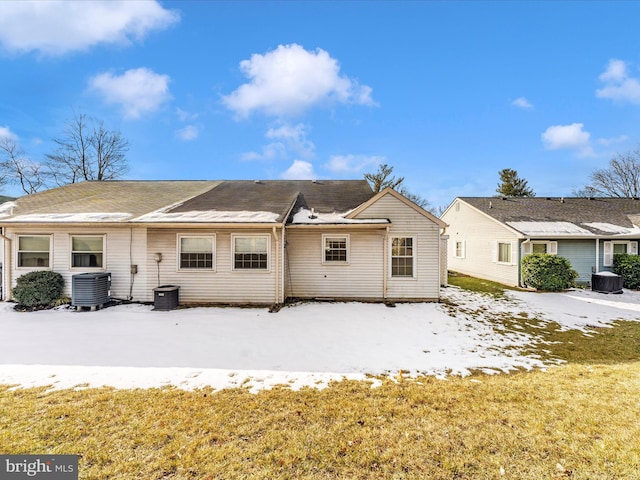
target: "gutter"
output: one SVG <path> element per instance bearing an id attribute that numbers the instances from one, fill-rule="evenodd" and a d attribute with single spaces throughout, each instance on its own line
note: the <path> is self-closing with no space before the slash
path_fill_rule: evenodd
<path id="1" fill-rule="evenodd" d="M 390 226 L 387 226 L 385 232 L 383 248 L 383 299 L 387 299 L 387 286 L 388 268 L 390 260 L 389 258 L 388 251 L 389 246 L 388 241 L 390 229 Z"/>
<path id="2" fill-rule="evenodd" d="M 3 263 L 2 278 L 0 278 L 0 283 L 4 285 L 5 288 L 2 290 L 4 298 L 0 298 L 0 300 L 10 300 L 12 291 L 11 272 L 11 264 L 10 260 L 11 254 L 11 239 L 4 235 L 5 227 L 0 227 L 0 237 L 4 242 L 4 256 Z"/>

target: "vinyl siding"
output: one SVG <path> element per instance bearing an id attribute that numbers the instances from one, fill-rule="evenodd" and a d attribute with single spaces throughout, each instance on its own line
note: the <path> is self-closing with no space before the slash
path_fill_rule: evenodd
<path id="1" fill-rule="evenodd" d="M 390 276 L 390 252 L 384 260 L 387 264 L 387 298 L 394 299 L 438 299 L 440 284 L 439 255 L 440 227 L 435 223 L 391 194 L 387 194 L 361 212 L 356 218 L 389 218 L 392 223 L 388 237 L 413 237 L 417 240 L 414 246 L 415 264 L 414 278 L 399 278 Z M 391 247 L 387 244 L 387 253 Z"/>
<path id="2" fill-rule="evenodd" d="M 572 268 L 578 272 L 579 276 L 576 281 L 580 283 L 591 283 L 592 269 L 595 269 L 596 263 L 595 240 L 558 240 L 558 251 L 557 255 L 564 257 L 571 263 Z"/>
<path id="3" fill-rule="evenodd" d="M 149 272 L 147 289 L 150 293 L 158 285 L 176 285 L 180 287 L 179 295 L 181 303 L 226 303 L 249 304 L 267 304 L 276 303 L 276 243 L 271 230 L 253 230 L 249 231 L 204 229 L 192 230 L 187 229 L 179 230 L 149 229 L 147 241 L 148 247 L 146 258 L 146 264 Z M 177 260 L 177 242 L 178 234 L 206 235 L 215 235 L 215 270 L 189 271 L 179 270 Z M 265 235 L 269 237 L 270 250 L 268 260 L 269 266 L 268 271 L 249 270 L 241 271 L 232 269 L 232 243 L 231 239 L 233 234 L 240 235 Z M 155 252 L 162 253 L 162 260 L 158 265 L 154 259 Z"/>
<path id="4" fill-rule="evenodd" d="M 333 230 L 322 230 L 322 226 L 311 230 L 295 228 L 287 230 L 287 245 L 286 250 L 288 271 L 285 277 L 285 293 L 287 297 L 302 298 L 383 298 L 383 256 L 384 230 L 365 231 Z M 323 263 L 323 234 L 329 234 L 333 236 L 349 235 L 349 263 Z"/>
<path id="5" fill-rule="evenodd" d="M 486 216 L 462 201 L 455 200 L 459 206 L 457 210 L 455 202 L 441 218 L 449 225 L 447 232 L 449 236 L 448 251 L 448 266 L 449 270 L 513 286 L 517 286 L 519 282 L 518 255 L 518 248 L 512 249 L 512 265 L 502 264 L 494 261 L 494 253 L 496 242 L 511 242 L 517 245 L 518 235 L 499 223 Z M 465 258 L 459 258 L 455 257 L 457 241 L 465 241 Z"/>
<path id="6" fill-rule="evenodd" d="M 93 227 L 27 227 L 7 228 L 7 236 L 12 239 L 11 245 L 13 251 L 11 255 L 12 269 L 12 286 L 18 277 L 30 271 L 39 270 L 39 268 L 17 268 L 17 235 L 51 235 L 52 239 L 50 255 L 50 269 L 61 274 L 65 281 L 64 294 L 71 297 L 72 292 L 72 275 L 81 273 L 106 271 L 111 273 L 111 295 L 116 298 L 127 299 L 131 294 L 134 300 L 144 301 L 149 298 L 146 288 L 146 266 L 144 261 L 146 254 L 146 228 L 107 228 L 99 226 Z M 105 235 L 104 250 L 104 263 L 103 268 L 71 268 L 71 238 L 75 235 Z M 133 278 L 132 285 L 131 264 L 138 265 L 138 272 Z"/>

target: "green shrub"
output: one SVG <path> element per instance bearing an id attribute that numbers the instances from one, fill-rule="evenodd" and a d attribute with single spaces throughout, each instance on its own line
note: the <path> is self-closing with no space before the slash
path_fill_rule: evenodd
<path id="1" fill-rule="evenodd" d="M 522 260 L 522 280 L 525 285 L 539 290 L 552 291 L 564 290 L 573 286 L 578 274 L 572 267 L 569 261 L 565 258 L 557 255 L 545 254 L 533 254 L 525 256 Z"/>
<path id="2" fill-rule="evenodd" d="M 27 307 L 34 307 L 47 306 L 62 296 L 64 284 L 64 279 L 59 273 L 51 271 L 33 271 L 19 277 L 16 282 L 16 286 L 13 290 L 13 295 L 16 301 L 21 305 Z"/>
<path id="3" fill-rule="evenodd" d="M 613 258 L 613 269 L 615 273 L 623 277 L 624 282 L 623 287 L 631 289 L 640 289 L 640 256 L 627 254 L 615 254 Z"/>

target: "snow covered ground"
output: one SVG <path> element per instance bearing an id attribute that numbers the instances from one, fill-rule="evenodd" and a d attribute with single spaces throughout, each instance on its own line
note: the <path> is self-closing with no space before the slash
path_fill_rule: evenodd
<path id="1" fill-rule="evenodd" d="M 523 349 L 537 340 L 522 332 L 502 330 L 496 317 L 505 314 L 559 322 L 565 328 L 585 329 L 591 326 L 605 326 L 617 319 L 640 320 L 640 293 L 627 291 L 620 295 L 606 295 L 584 290 L 554 293 L 510 292 L 504 301 L 450 287 L 442 290 L 443 303 L 399 304 L 394 308 L 379 304 L 341 303 L 305 303 L 283 308 L 279 313 L 269 313 L 266 309 L 196 308 L 163 312 L 138 304 L 122 305 L 93 312 L 80 312 L 64 309 L 26 313 L 15 312 L 11 303 L 0 303 L 0 383 L 26 387 L 46 385 L 56 388 L 109 385 L 118 388 L 143 388 L 169 386 L 190 389 L 210 386 L 215 389 L 244 386 L 255 391 L 284 383 L 295 389 L 305 386 L 323 387 L 333 380 L 366 378 L 370 375 L 397 375 L 401 369 L 405 375 L 427 374 L 440 376 L 468 374 L 470 369 L 482 369 L 488 372 L 505 372 L 517 368 L 545 367 L 541 359 L 525 354 Z"/>

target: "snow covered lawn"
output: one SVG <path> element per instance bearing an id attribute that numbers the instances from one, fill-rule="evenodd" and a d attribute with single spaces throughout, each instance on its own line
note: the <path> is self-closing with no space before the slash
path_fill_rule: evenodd
<path id="1" fill-rule="evenodd" d="M 538 341 L 527 333 L 501 328 L 500 315 L 556 321 L 566 328 L 605 326 L 617 319 L 640 320 L 640 293 L 627 291 L 620 295 L 606 295 L 584 290 L 556 293 L 508 292 L 505 299 L 496 300 L 492 297 L 450 287 L 442 290 L 443 303 L 399 304 L 394 308 L 378 304 L 342 303 L 306 303 L 284 308 L 279 313 L 268 313 L 267 309 L 199 308 L 160 312 L 142 304 L 123 305 L 94 312 L 77 312 L 65 309 L 27 313 L 14 312 L 12 303 L 0 303 L 0 326 L 3 342 L 0 351 L 0 384 L 13 384 L 25 387 L 47 385 L 57 388 L 109 385 L 118 388 L 140 388 L 172 386 L 188 389 L 210 386 L 216 389 L 243 386 L 256 390 L 286 383 L 295 389 L 306 385 L 322 387 L 330 381 L 344 378 L 363 379 L 369 375 L 426 374 L 442 376 L 450 374 L 465 375 L 472 369 L 499 372 L 522 368 L 545 367 L 537 356 L 527 356 L 525 349 Z"/>

